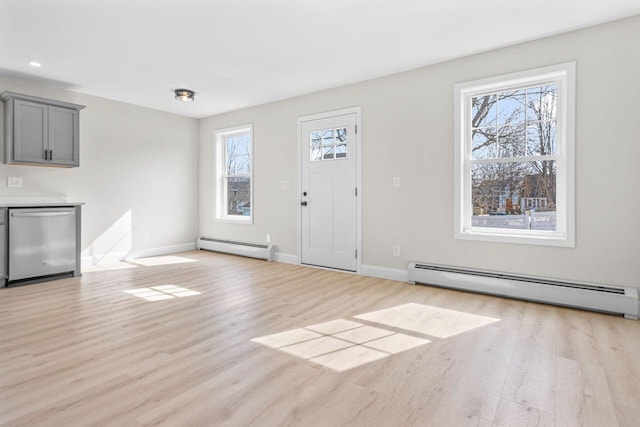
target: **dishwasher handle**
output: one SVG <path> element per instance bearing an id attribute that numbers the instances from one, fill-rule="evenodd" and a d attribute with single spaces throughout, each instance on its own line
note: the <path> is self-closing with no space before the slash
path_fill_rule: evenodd
<path id="1" fill-rule="evenodd" d="M 10 217 L 42 217 L 63 216 L 74 215 L 76 211 L 72 210 L 65 211 L 52 211 L 30 212 L 12 212 Z"/>

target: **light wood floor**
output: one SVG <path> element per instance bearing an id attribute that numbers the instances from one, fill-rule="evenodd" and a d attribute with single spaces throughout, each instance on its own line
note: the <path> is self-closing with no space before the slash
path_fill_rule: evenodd
<path id="1" fill-rule="evenodd" d="M 640 426 L 640 323 L 613 316 L 340 273 L 203 252 L 190 252 L 85 272 L 83 277 L 0 290 L 0 424 L 11 426 L 165 425 L 170 426 L 405 426 Z"/>

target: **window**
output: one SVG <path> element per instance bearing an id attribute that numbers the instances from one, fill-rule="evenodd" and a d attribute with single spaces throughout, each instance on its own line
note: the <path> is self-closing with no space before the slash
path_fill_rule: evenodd
<path id="1" fill-rule="evenodd" d="M 468 239 L 575 247 L 574 216 L 574 152 L 575 62 L 455 85 L 456 116 L 455 121 L 456 151 L 455 238 Z"/>
<path id="2" fill-rule="evenodd" d="M 245 223 L 252 223 L 253 212 L 252 201 L 253 178 L 252 173 L 252 125 L 246 125 L 237 127 L 219 130 L 215 132 L 217 151 L 217 197 L 216 216 L 218 220 Z"/>
<path id="3" fill-rule="evenodd" d="M 314 131 L 310 132 L 310 160 L 315 161 L 331 159 L 341 159 L 347 157 L 347 129 L 343 126 L 342 128 L 328 129 Z"/>

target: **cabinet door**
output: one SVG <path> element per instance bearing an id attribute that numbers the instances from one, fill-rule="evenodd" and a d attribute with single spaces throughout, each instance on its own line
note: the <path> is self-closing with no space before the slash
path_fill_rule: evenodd
<path id="1" fill-rule="evenodd" d="M 20 100 L 15 100 L 14 117 L 14 138 L 13 155 L 14 161 L 33 163 L 48 163 L 45 157 L 45 151 L 48 147 L 48 106 L 42 104 Z"/>
<path id="2" fill-rule="evenodd" d="M 52 157 L 50 163 L 55 164 L 78 166 L 79 162 L 79 156 L 78 131 L 79 125 L 78 121 L 79 117 L 78 111 L 76 110 L 54 106 L 49 106 L 48 125 L 49 148 Z"/>

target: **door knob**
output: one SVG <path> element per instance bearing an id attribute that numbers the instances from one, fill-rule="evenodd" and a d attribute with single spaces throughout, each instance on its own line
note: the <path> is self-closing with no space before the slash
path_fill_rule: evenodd
<path id="1" fill-rule="evenodd" d="M 307 204 L 307 201 L 302 201 L 301 204 L 301 206 L 307 206 L 308 202 Z"/>

